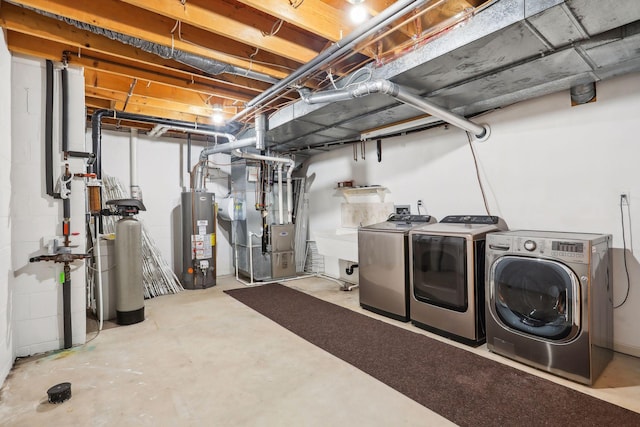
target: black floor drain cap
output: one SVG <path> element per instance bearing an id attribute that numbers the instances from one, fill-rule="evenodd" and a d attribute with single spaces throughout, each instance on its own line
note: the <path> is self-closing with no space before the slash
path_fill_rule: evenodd
<path id="1" fill-rule="evenodd" d="M 48 389 L 47 393 L 49 402 L 54 404 L 61 403 L 71 398 L 71 383 L 65 382 L 56 385 Z"/>

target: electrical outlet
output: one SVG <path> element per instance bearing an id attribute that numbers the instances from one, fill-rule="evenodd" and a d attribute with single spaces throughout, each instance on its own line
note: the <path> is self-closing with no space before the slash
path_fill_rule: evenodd
<path id="1" fill-rule="evenodd" d="M 625 206 L 629 206 L 630 204 L 630 193 L 627 191 L 621 191 L 620 194 L 620 200 L 621 204 Z"/>
<path id="2" fill-rule="evenodd" d="M 417 200 L 417 206 L 423 206 L 423 204 L 422 200 Z"/>

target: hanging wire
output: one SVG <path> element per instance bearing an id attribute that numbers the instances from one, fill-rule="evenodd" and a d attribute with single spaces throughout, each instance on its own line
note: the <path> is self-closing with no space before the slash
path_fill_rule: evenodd
<path id="1" fill-rule="evenodd" d="M 485 208 L 487 215 L 491 215 L 487 200 L 485 191 L 480 175 L 477 157 L 475 150 L 473 146 L 471 134 L 467 131 L 466 133 L 469 145 L 473 158 L 477 180 L 480 188 Z"/>
<path id="2" fill-rule="evenodd" d="M 271 32 L 267 32 L 261 31 L 263 37 L 267 37 L 274 36 L 279 32 L 282 27 L 284 22 L 282 19 L 277 19 L 279 20 L 275 21 L 270 31 Z"/>
<path id="3" fill-rule="evenodd" d="M 627 281 L 627 285 L 624 299 L 621 303 L 612 307 L 615 309 L 619 308 L 625 304 L 629 296 L 630 290 L 630 285 L 631 285 L 626 252 L 627 252 L 626 239 L 626 233 L 625 229 L 624 216 L 623 201 L 625 196 L 621 195 L 620 198 L 620 204 L 619 202 L 621 217 L 621 222 L 623 245 L 623 256 L 625 272 Z"/>
<path id="4" fill-rule="evenodd" d="M 296 9 L 304 3 L 304 0 L 299 0 L 295 1 L 293 0 L 289 0 L 289 4 L 295 9 Z"/>
<path id="5" fill-rule="evenodd" d="M 180 41 L 197 47 L 206 49 L 223 55 L 227 57 L 239 60 L 245 61 L 247 58 L 240 56 L 231 54 L 226 52 L 222 52 L 200 44 L 190 41 L 183 37 L 182 32 L 182 22 L 179 20 L 177 20 L 173 28 L 170 32 L 172 35 L 172 50 L 173 48 L 173 33 L 177 31 L 177 36 Z M 267 66 L 280 69 L 284 71 L 295 71 L 295 69 L 284 65 L 265 61 L 260 61 L 253 59 L 252 62 L 260 65 Z M 268 35 L 275 35 L 280 28 L 278 28 L 274 33 Z M 254 56 L 258 53 L 259 49 L 252 55 Z"/>

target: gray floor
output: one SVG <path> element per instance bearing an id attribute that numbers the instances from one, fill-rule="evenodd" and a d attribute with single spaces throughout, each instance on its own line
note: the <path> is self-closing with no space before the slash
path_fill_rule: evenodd
<path id="1" fill-rule="evenodd" d="M 108 426 L 113 425 L 185 426 L 196 425 L 235 426 L 345 426 L 350 425 L 385 426 L 436 426 L 453 424 L 364 373 L 296 336 L 223 293 L 223 290 L 244 286 L 231 277 L 219 279 L 217 287 L 201 291 L 187 291 L 146 301 L 146 321 L 135 325 L 106 328 L 85 345 L 69 350 L 24 359 L 17 363 L 7 379 L 0 395 L 0 424 L 4 426 L 67 425 Z M 533 370 L 488 352 L 485 345 L 475 349 L 459 345 L 463 348 L 517 367 L 636 411 L 640 413 L 640 359 L 618 354 L 594 386 L 590 388 Z M 407 325 L 359 309 L 357 290 L 343 293 L 336 283 L 320 278 L 308 278 L 285 283 L 290 286 L 329 301 L 435 338 L 441 338 Z M 72 398 L 58 406 L 47 403 L 47 388 L 62 382 L 72 382 Z"/>

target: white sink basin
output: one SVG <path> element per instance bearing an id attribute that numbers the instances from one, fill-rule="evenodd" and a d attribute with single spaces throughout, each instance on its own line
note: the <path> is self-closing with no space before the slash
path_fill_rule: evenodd
<path id="1" fill-rule="evenodd" d="M 357 229 L 343 228 L 338 229 L 324 230 L 311 232 L 311 237 L 316 243 L 318 249 L 318 253 L 324 256 L 333 257 L 353 262 L 357 262 L 358 258 L 358 242 Z"/>

